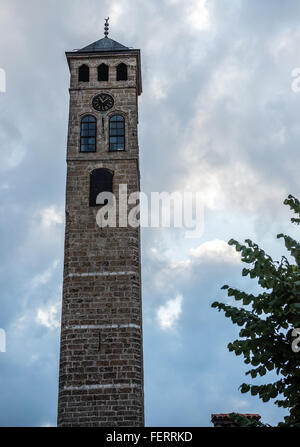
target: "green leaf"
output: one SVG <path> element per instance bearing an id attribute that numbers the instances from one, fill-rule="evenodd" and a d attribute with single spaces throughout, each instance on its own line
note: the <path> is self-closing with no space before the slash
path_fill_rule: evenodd
<path id="1" fill-rule="evenodd" d="M 242 303 L 242 308 L 227 305 L 223 303 L 214 302 L 211 306 L 223 311 L 226 317 L 231 319 L 233 323 L 243 327 L 239 332 L 239 339 L 228 344 L 228 349 L 238 355 L 243 355 L 243 361 L 253 367 L 246 372 L 254 380 L 268 375 L 268 372 L 275 370 L 277 376 L 271 374 L 272 383 L 257 385 L 242 384 L 240 390 L 243 394 L 251 391 L 251 395 L 257 395 L 264 402 L 281 397 L 273 402 L 279 407 L 288 409 L 289 413 L 282 422 L 283 426 L 300 426 L 300 384 L 299 357 L 293 351 L 291 347 L 293 339 L 291 335 L 292 329 L 300 326 L 300 243 L 292 237 L 279 232 L 277 239 L 283 239 L 288 255 L 284 254 L 279 261 L 274 260 L 258 245 L 249 239 L 244 240 L 246 245 L 242 245 L 238 241 L 231 239 L 228 244 L 235 247 L 236 251 L 241 252 L 241 259 L 246 265 L 242 270 L 242 277 L 249 276 L 256 281 L 260 291 L 257 295 L 241 291 L 233 287 L 226 285 L 221 288 L 227 291 L 227 295 Z M 290 194 L 284 203 L 297 215 L 290 219 L 292 223 L 300 224 L 300 201 Z M 246 426 L 251 426 L 251 421 L 247 420 L 243 422 L 240 420 L 239 425 Z M 238 418 L 238 414 L 233 417 Z"/>
<path id="2" fill-rule="evenodd" d="M 245 393 L 249 392 L 250 388 L 250 385 L 244 383 L 244 385 L 243 383 L 240 387 L 241 393 Z"/>

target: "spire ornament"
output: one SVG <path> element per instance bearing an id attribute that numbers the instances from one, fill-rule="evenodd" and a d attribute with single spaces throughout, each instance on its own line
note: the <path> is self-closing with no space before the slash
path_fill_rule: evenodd
<path id="1" fill-rule="evenodd" d="M 104 35 L 106 39 L 107 38 L 109 33 L 109 17 L 105 19 L 104 31 Z"/>

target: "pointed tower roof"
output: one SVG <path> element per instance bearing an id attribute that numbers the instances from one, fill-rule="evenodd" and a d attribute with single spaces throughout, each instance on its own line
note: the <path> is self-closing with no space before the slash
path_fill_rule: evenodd
<path id="1" fill-rule="evenodd" d="M 112 39 L 105 37 L 77 51 L 80 52 L 94 52 L 113 51 L 120 51 L 124 50 L 128 52 L 129 48 Z"/>

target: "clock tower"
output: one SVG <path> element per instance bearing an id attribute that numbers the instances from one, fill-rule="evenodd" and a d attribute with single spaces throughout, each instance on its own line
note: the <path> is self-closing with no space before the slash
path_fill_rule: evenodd
<path id="1" fill-rule="evenodd" d="M 108 37 L 108 25 L 106 20 L 105 37 L 79 50 L 66 53 L 70 74 L 70 101 L 67 155 L 66 210 L 64 268 L 60 352 L 58 415 L 58 426 L 86 426 L 109 427 L 144 426 L 142 324 L 140 245 L 140 229 L 118 224 L 119 185 L 127 185 L 128 194 L 140 190 L 139 153 L 137 130 L 138 122 L 138 96 L 142 93 L 140 50 L 126 47 Z M 117 227 L 99 227 L 96 220 L 97 213 L 102 208 L 97 199 L 99 193 L 108 191 L 114 194 L 117 206 Z"/>

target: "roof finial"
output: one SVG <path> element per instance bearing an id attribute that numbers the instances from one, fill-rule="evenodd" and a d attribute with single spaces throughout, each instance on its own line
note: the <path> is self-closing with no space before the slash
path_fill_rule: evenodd
<path id="1" fill-rule="evenodd" d="M 104 34 L 106 39 L 108 37 L 109 31 L 109 25 L 108 20 L 109 22 L 109 17 L 105 19 Z"/>

